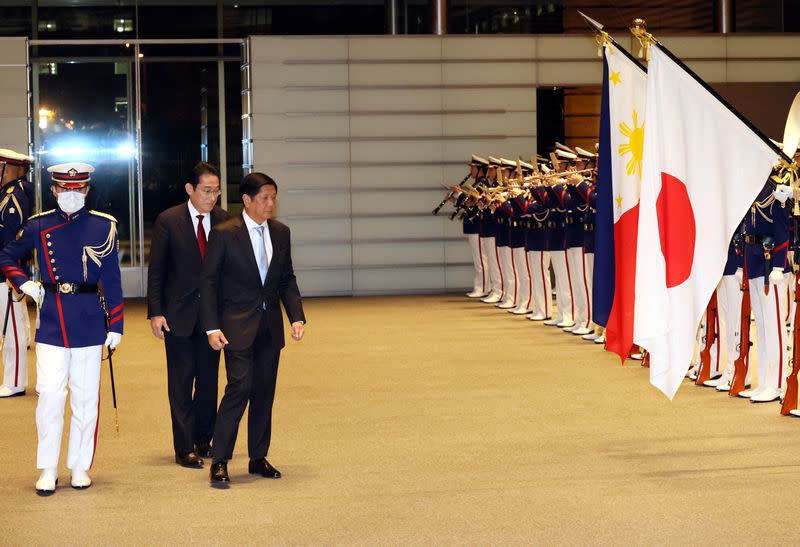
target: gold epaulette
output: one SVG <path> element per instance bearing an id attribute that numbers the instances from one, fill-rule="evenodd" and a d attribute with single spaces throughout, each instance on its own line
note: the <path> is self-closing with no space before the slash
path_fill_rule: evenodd
<path id="1" fill-rule="evenodd" d="M 112 215 L 97 211 L 93 210 L 90 210 L 89 213 L 93 215 L 105 218 L 115 223 L 118 222 L 116 218 Z"/>
<path id="2" fill-rule="evenodd" d="M 47 215 L 53 213 L 57 211 L 57 209 L 50 209 L 52 210 L 44 211 L 43 212 L 36 214 L 32 215 L 27 219 L 29 220 Z"/>

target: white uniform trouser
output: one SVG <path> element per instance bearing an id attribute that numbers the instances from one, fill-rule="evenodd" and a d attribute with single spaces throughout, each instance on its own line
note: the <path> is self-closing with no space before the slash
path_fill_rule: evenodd
<path id="1" fill-rule="evenodd" d="M 480 243 L 480 239 L 478 234 L 467 234 L 472 256 L 475 272 L 473 284 L 473 292 L 485 293 L 488 292 L 488 264 L 486 258 L 483 253 Z"/>
<path id="2" fill-rule="evenodd" d="M 36 343 L 37 367 L 37 390 L 39 397 L 36 413 L 38 436 L 37 467 L 41 469 L 58 467 L 64 419 L 64 411 L 68 386 L 72 415 L 70 427 L 67 467 L 71 469 L 87 470 L 91 468 L 95 450 L 99 411 L 100 366 L 102 355 L 102 345 L 79 348 L 65 348 L 46 344 Z"/>
<path id="3" fill-rule="evenodd" d="M 530 267 L 532 286 L 531 298 L 528 307 L 536 315 L 542 315 L 549 318 L 551 313 L 552 297 L 552 292 L 550 272 L 550 264 L 551 260 L 549 251 L 528 251 L 527 254 Z"/>
<path id="4" fill-rule="evenodd" d="M 588 328 L 591 323 L 591 292 L 593 261 L 593 254 L 586 254 L 582 247 L 567 248 L 567 258 L 570 271 L 572 275 L 572 285 L 574 300 L 574 315 L 573 319 L 579 328 Z"/>
<path id="5" fill-rule="evenodd" d="M 511 300 L 514 298 L 515 284 L 514 266 L 513 264 L 511 247 L 507 246 L 501 246 L 497 248 L 500 264 L 500 269 L 503 280 L 502 286 L 503 290 L 503 301 Z"/>
<path id="6" fill-rule="evenodd" d="M 529 300 L 530 289 L 531 285 L 529 269 L 526 258 L 526 252 L 524 247 L 512 248 L 512 257 L 515 275 L 515 286 L 514 301 L 515 307 L 527 307 Z"/>
<path id="7" fill-rule="evenodd" d="M 500 271 L 498 260 L 498 254 L 494 237 L 480 237 L 481 251 L 487 262 L 488 270 L 488 280 L 490 290 L 498 294 L 502 294 L 502 278 Z"/>
<path id="8" fill-rule="evenodd" d="M 566 251 L 560 250 L 558 251 L 550 251 L 551 259 L 555 276 L 556 288 L 557 316 L 558 322 L 571 322 L 573 317 L 574 311 L 573 289 L 572 286 L 575 280 L 568 263 Z"/>
<path id="9" fill-rule="evenodd" d="M 788 276 L 784 276 L 783 280 L 777 284 L 770 283 L 768 294 L 764 295 L 764 278 L 760 277 L 749 280 L 751 305 L 756 324 L 757 338 L 758 387 L 783 389 L 785 376 L 787 368 L 787 336 L 784 324 L 786 313 L 787 302 L 785 285 L 788 281 Z"/>
<path id="10" fill-rule="evenodd" d="M 724 349 L 719 371 L 723 370 L 734 363 L 739 354 L 738 347 L 740 334 L 742 295 L 739 283 L 734 275 L 727 275 L 722 277 L 717 289 L 718 310 L 720 329 L 721 345 Z"/>
<path id="11" fill-rule="evenodd" d="M 15 301 L 12 293 L 12 304 L 9 310 L 8 323 L 6 327 L 4 344 L 2 354 L 4 372 L 2 385 L 13 388 L 20 387 L 24 388 L 27 384 L 27 344 L 25 328 L 25 319 L 27 315 L 27 309 L 23 300 L 19 302 Z M 9 291 L 2 287 L 0 291 L 0 314 L 0 321 L 5 321 L 5 313 L 8 305 Z M 1 328 L 4 323 L 0 323 Z"/>

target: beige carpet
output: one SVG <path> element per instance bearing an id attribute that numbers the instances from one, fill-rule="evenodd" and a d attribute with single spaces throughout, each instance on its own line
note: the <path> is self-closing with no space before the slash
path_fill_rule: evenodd
<path id="1" fill-rule="evenodd" d="M 778 404 L 756 405 L 685 384 L 671 403 L 647 384 L 647 372 L 636 363 L 624 366 L 593 344 L 460 296 L 308 300 L 308 338 L 299 344 L 290 342 L 283 354 L 275 412 L 275 432 L 269 460 L 285 474 L 279 482 L 247 476 L 244 429 L 230 468 L 233 483 L 227 492 L 209 489 L 206 471 L 185 470 L 173 464 L 163 346 L 150 335 L 141 302 L 130 302 L 126 315 L 127 332 L 115 360 L 122 432 L 114 433 L 109 384 L 104 376 L 101 431 L 91 490 L 76 491 L 62 485 L 50 499 L 35 496 L 35 394 L 0 402 L 0 439 L 3 461 L 0 485 L 0 541 L 3 545 L 106 544 L 625 544 L 739 544 L 794 543 L 796 534 L 794 502 L 800 468 L 800 421 L 778 416 Z M 68 483 L 68 470 L 61 468 L 61 485 Z"/>

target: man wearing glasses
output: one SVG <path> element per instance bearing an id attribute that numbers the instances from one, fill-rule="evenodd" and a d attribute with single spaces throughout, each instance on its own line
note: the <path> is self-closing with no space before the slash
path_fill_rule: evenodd
<path id="1" fill-rule="evenodd" d="M 218 375 L 220 352 L 209 347 L 206 335 L 202 330 L 198 319 L 200 302 L 200 277 L 210 229 L 228 218 L 227 212 L 215 205 L 220 193 L 220 173 L 212 163 L 200 162 L 193 169 L 194 179 L 184 185 L 189 201 L 168 209 L 160 214 L 154 224 L 148 274 L 148 316 L 154 336 L 166 341 L 168 396 L 170 405 L 176 463 L 184 467 L 199 468 L 203 466 L 202 458 L 210 456 L 210 446 L 216 418 Z"/>

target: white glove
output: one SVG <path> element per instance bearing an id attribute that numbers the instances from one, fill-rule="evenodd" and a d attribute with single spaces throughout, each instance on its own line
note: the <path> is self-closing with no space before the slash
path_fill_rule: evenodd
<path id="1" fill-rule="evenodd" d="M 791 187 L 787 185 L 778 185 L 773 192 L 774 198 L 783 204 L 786 200 L 792 197 L 793 192 Z"/>
<path id="2" fill-rule="evenodd" d="M 773 268 L 769 275 L 769 279 L 771 283 L 776 284 L 782 282 L 784 278 L 784 273 L 782 269 L 778 268 Z"/>
<path id="3" fill-rule="evenodd" d="M 734 276 L 738 284 L 741 285 L 743 280 L 743 269 L 738 267 L 734 275 Z"/>
<path id="4" fill-rule="evenodd" d="M 108 347 L 112 350 L 116 348 L 119 343 L 120 343 L 122 338 L 122 334 L 114 332 L 109 332 L 105 341 L 103 345 Z"/>
<path id="5" fill-rule="evenodd" d="M 44 295 L 44 290 L 43 286 L 39 283 L 34 282 L 29 280 L 24 283 L 20 286 L 20 291 L 34 299 L 35 302 L 40 303 Z"/>

